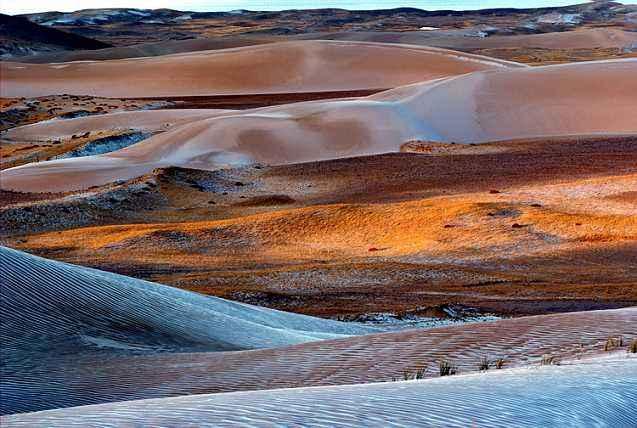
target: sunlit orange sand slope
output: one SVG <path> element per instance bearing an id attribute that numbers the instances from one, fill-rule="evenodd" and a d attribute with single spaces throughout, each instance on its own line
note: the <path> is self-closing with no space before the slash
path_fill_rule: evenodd
<path id="1" fill-rule="evenodd" d="M 300 41 L 213 51 L 205 51 L 154 57 L 95 62 L 89 61 L 53 64 L 31 64 L 3 63 L 1 69 L 3 77 L 2 96 L 38 96 L 63 93 L 112 97 L 136 97 L 301 92 L 388 88 L 435 78 L 503 67 L 524 67 L 519 64 L 473 55 L 427 47 L 357 42 L 319 41 Z"/>
<path id="2" fill-rule="evenodd" d="M 104 155 L 31 164 L 6 170 L 2 174 L 2 188 L 23 191 L 47 191 L 80 189 L 146 173 L 157 167 L 173 165 L 209 169 L 260 162 L 275 164 L 283 164 L 396 151 L 407 141 L 417 139 L 465 143 L 532 137 L 577 134 L 637 133 L 637 78 L 637 59 L 630 59 L 480 72 L 402 87 L 365 98 L 301 103 L 243 111 L 202 120 L 179 127 L 125 149 Z"/>

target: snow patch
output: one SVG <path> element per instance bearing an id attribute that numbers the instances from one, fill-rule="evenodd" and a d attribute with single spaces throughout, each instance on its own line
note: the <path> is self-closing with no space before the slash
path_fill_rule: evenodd
<path id="1" fill-rule="evenodd" d="M 147 138 L 152 134 L 139 132 L 122 135 L 102 138 L 90 142 L 82 147 L 56 157 L 55 159 L 63 159 L 88 156 L 97 155 L 112 152 L 130 146 Z"/>
<path id="2" fill-rule="evenodd" d="M 354 322 L 360 324 L 374 327 L 384 331 L 392 331 L 412 329 L 428 329 L 447 326 L 471 324 L 475 323 L 496 321 L 503 318 L 493 315 L 473 315 L 458 317 L 445 318 L 435 317 L 423 317 L 412 314 L 400 315 L 389 312 L 385 313 L 371 313 L 358 316 Z"/>

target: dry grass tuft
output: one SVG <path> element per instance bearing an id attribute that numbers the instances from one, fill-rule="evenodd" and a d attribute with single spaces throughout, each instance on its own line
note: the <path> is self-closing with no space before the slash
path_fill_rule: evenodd
<path id="1" fill-rule="evenodd" d="M 483 356 L 485 357 L 482 357 L 478 365 L 479 372 L 480 371 L 484 371 L 489 370 L 491 362 L 490 361 L 488 358 L 489 357 Z"/>
<path id="2" fill-rule="evenodd" d="M 419 368 L 413 373 L 407 370 L 403 370 L 403 380 L 407 381 L 408 380 L 417 380 L 424 379 L 427 371 L 427 367 L 421 367 L 423 368 Z M 394 381 L 396 381 L 396 378 L 393 378 Z"/>
<path id="3" fill-rule="evenodd" d="M 554 355 L 547 354 L 543 355 L 540 363 L 542 366 L 555 365 L 559 365 L 560 363 L 559 357 L 558 357 Z"/>
<path id="4" fill-rule="evenodd" d="M 446 360 L 441 360 L 439 363 L 439 372 L 440 376 L 449 376 L 454 375 L 458 373 L 458 369 L 456 365 L 453 364 L 453 363 Z"/>
<path id="5" fill-rule="evenodd" d="M 622 335 L 617 337 L 609 337 L 606 341 L 604 347 L 604 351 L 608 352 L 618 348 L 621 348 L 623 345 L 623 339 Z"/>

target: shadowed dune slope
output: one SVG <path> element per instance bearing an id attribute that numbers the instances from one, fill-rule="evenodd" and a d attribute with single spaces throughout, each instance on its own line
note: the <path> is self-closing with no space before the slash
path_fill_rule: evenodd
<path id="1" fill-rule="evenodd" d="M 637 108 L 637 59 L 479 72 L 401 87 L 365 98 L 311 102 L 249 110 L 198 121 L 174 129 L 135 145 L 106 155 L 37 163 L 2 171 L 2 187 L 6 189 L 37 192 L 79 189 L 142 175 L 157 167 L 180 166 L 203 169 L 215 169 L 252 163 L 285 164 L 397 151 L 406 142 L 414 139 L 465 143 L 548 136 L 633 133 L 637 131 L 635 112 Z"/>
<path id="2" fill-rule="evenodd" d="M 3 392 L 1 413 L 15 413 L 116 401 L 218 392 L 323 385 L 337 385 L 385 380 L 401 376 L 404 371 L 429 366 L 428 377 L 435 374 L 434 367 L 440 359 L 452 359 L 462 372 L 475 371 L 481 357 L 506 358 L 508 368 L 537 362 L 543 354 L 557 354 L 564 357 L 599 353 L 608 336 L 622 335 L 628 342 L 634 336 L 637 324 L 637 308 L 585 312 L 507 319 L 494 322 L 347 337 L 374 331 L 365 327 L 281 312 L 199 295 L 127 277 L 52 261 L 1 247 L 3 285 L 2 306 L 2 366 L 0 385 Z M 267 349 L 208 352 L 259 347 Z"/>
<path id="3" fill-rule="evenodd" d="M 284 41 L 273 36 L 265 37 L 234 36 L 236 37 L 220 37 L 182 40 L 173 40 L 151 43 L 145 43 L 128 46 L 120 46 L 95 50 L 79 50 L 49 53 L 43 53 L 12 59 L 15 61 L 31 63 L 53 63 L 77 61 L 87 61 L 123 59 L 166 55 L 198 51 L 228 49 L 256 45 L 278 41 Z"/>
<path id="4" fill-rule="evenodd" d="M 184 395 L 308 386 L 339 385 L 384 381 L 402 377 L 405 370 L 413 373 L 418 368 L 427 368 L 426 377 L 437 377 L 437 363 L 444 358 L 457 364 L 461 373 L 477 371 L 481 357 L 505 358 L 507 368 L 539 363 L 542 355 L 553 354 L 563 358 L 596 354 L 602 351 L 608 336 L 621 335 L 628 341 L 634 336 L 637 325 L 637 308 L 617 309 L 509 319 L 493 322 L 358 336 L 343 339 L 319 341 L 286 347 L 234 352 L 201 352 L 187 353 L 169 352 L 141 355 L 87 353 L 23 361 L 19 364 L 8 365 L 2 376 L 3 413 L 15 413 L 109 402 Z"/>
<path id="5" fill-rule="evenodd" d="M 464 427 L 471 426 L 510 426 L 534 428 L 540 426 L 571 426 L 575 421 L 582 426 L 601 426 L 628 427 L 635 420 L 630 410 L 637 397 L 637 359 L 622 356 L 613 359 L 587 361 L 565 366 L 505 370 L 483 374 L 440 378 L 421 381 L 397 382 L 315 388 L 302 388 L 193 396 L 113 403 L 8 416 L 2 420 L 5 427 L 60 427 L 83 426 L 97 420 L 120 426 L 140 425 L 233 427 L 238 426 L 385 426 L 389 427 L 424 426 Z"/>
<path id="6" fill-rule="evenodd" d="M 388 88 L 448 76 L 495 68 L 524 67 L 519 64 L 478 56 L 426 47 L 355 42 L 323 41 L 296 41 L 214 51 L 205 51 L 154 57 L 95 62 L 76 62 L 56 64 L 20 64 L 7 62 L 0 65 L 3 78 L 2 93 L 4 97 L 39 96 L 60 93 L 114 97 L 145 97 L 306 92 L 375 89 Z"/>
<path id="7" fill-rule="evenodd" d="M 21 16 L 13 16 L 0 13 L 0 40 L 1 42 L 0 51 L 2 55 L 7 57 L 25 55 L 40 51 L 52 51 L 70 49 L 85 49 L 90 50 L 108 48 L 113 45 L 76 34 L 52 28 L 48 26 L 39 25 Z"/>
<path id="8" fill-rule="evenodd" d="M 87 354 L 106 356 L 118 354 L 143 353 L 190 350 L 213 351 L 279 346 L 364 332 L 365 328 L 333 321 L 286 313 L 218 299 L 114 274 L 47 260 L 0 246 L 2 262 L 2 357 L 4 367 L 9 371 L 40 362 L 68 355 L 77 356 Z"/>

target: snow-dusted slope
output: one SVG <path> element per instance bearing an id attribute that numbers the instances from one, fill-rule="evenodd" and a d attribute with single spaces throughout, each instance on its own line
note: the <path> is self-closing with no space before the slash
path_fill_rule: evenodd
<path id="1" fill-rule="evenodd" d="M 6 414 L 118 401 L 219 392 L 320 385 L 338 385 L 382 381 L 402 376 L 404 371 L 426 366 L 433 377 L 438 360 L 447 359 L 457 363 L 462 373 L 476 370 L 481 357 L 506 358 L 508 367 L 537 363 L 543 354 L 576 355 L 600 352 L 609 336 L 622 335 L 627 342 L 637 333 L 637 308 L 630 308 L 507 319 L 488 323 L 347 337 L 342 336 L 370 332 L 359 326 L 280 312 L 203 296 L 164 286 L 118 275 L 47 260 L 6 248 L 0 248 L 2 273 L 1 332 L 0 412 Z M 332 340 L 312 341 L 322 338 L 336 338 Z M 215 352 L 226 349 L 239 351 Z"/>
<path id="2" fill-rule="evenodd" d="M 48 397 L 41 395 L 48 389 L 47 378 L 53 377 L 63 384 L 72 382 L 61 374 L 81 361 L 103 362 L 116 357 L 167 352 L 204 352 L 276 347 L 372 331 L 360 326 L 272 310 L 201 295 L 120 275 L 52 261 L 0 246 L 2 297 L 0 308 L 1 380 L 2 397 L 0 408 L 3 413 L 37 406 L 35 396 L 47 403 Z"/>
<path id="3" fill-rule="evenodd" d="M 66 427 L 94 425 L 105 426 L 137 426 L 174 427 L 181 426 L 248 427 L 283 426 L 396 427 L 415 426 L 450 427 L 602 427 L 625 428 L 634 427 L 637 420 L 637 359 L 624 356 L 613 359 L 605 359 L 571 365 L 515 369 L 463 376 L 437 378 L 431 380 L 230 393 L 112 403 L 47 411 L 4 417 L 1 422 L 7 427 Z"/>
<path id="4" fill-rule="evenodd" d="M 198 294 L 115 274 L 49 260 L 0 246 L 0 255 L 2 262 L 2 355 L 5 362 L 15 363 L 43 358 L 88 353 L 116 353 L 199 350 L 206 351 L 249 349 L 280 346 L 370 331 L 354 325 L 262 308 Z"/>

